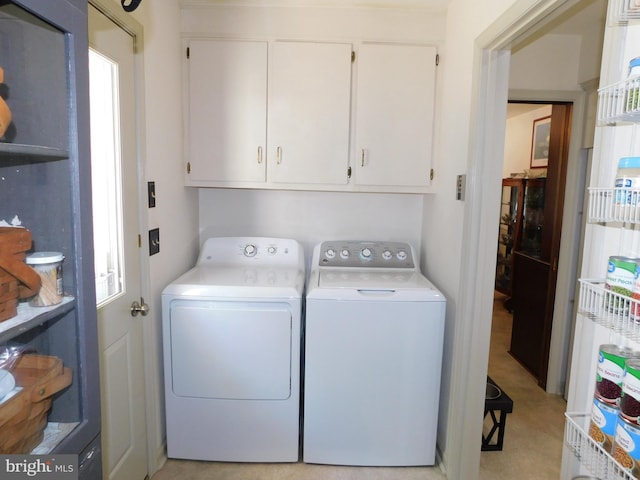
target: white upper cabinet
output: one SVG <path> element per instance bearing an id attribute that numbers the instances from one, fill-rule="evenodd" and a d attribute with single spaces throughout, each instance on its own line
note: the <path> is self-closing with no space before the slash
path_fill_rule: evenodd
<path id="1" fill-rule="evenodd" d="M 384 43 L 357 43 L 304 41 L 213 39 L 191 38 L 185 42 L 185 117 L 186 184 L 190 186 L 280 189 L 423 193 L 431 187 L 436 49 L 432 46 Z"/>
<path id="2" fill-rule="evenodd" d="M 236 184 L 264 184 L 266 177 L 267 62 L 268 43 L 260 41 L 191 40 L 187 43 L 186 76 L 187 94 L 185 100 L 187 107 L 185 129 L 187 156 L 187 185 L 214 186 L 232 186 Z"/>
<path id="3" fill-rule="evenodd" d="M 352 48 L 350 44 L 301 42 L 274 42 L 271 47 L 268 116 L 268 177 L 271 182 L 279 183 L 317 185 L 346 185 L 348 180 L 350 107 L 351 101 L 351 64 Z"/>
<path id="4" fill-rule="evenodd" d="M 430 46 L 364 43 L 359 48 L 357 59 L 357 80 L 356 95 L 354 175 L 357 186 L 411 187 L 421 188 L 430 186 L 433 131 L 436 49 Z"/>

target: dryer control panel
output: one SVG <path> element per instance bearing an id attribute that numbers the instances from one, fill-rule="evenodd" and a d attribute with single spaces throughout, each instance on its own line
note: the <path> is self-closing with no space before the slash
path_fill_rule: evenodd
<path id="1" fill-rule="evenodd" d="M 325 241 L 320 246 L 318 264 L 322 267 L 388 268 L 404 268 L 411 269 L 415 268 L 412 249 L 408 243 L 402 242 L 353 241 Z"/>
<path id="2" fill-rule="evenodd" d="M 213 267 L 234 266 L 270 267 L 285 268 L 290 267 L 297 268 L 303 256 L 302 247 L 296 240 L 266 237 L 214 237 L 206 240 L 202 247 L 197 263 L 198 266 L 209 266 Z"/>

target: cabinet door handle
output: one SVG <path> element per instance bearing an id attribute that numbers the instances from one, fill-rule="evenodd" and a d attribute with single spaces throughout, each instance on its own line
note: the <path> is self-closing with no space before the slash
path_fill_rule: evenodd
<path id="1" fill-rule="evenodd" d="M 257 153 L 257 162 L 258 164 L 262 164 L 262 147 L 260 146 L 258 146 Z"/>
<path id="2" fill-rule="evenodd" d="M 276 162 L 278 165 L 281 164 L 282 156 L 282 150 L 280 146 L 279 145 L 276 149 Z"/>
<path id="3" fill-rule="evenodd" d="M 361 166 L 364 167 L 365 165 L 365 154 L 366 150 L 363 148 L 361 151 Z"/>

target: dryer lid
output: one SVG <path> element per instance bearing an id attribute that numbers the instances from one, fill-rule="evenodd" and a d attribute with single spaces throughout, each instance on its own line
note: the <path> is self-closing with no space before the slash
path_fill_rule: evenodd
<path id="1" fill-rule="evenodd" d="M 304 285 L 304 271 L 296 268 L 226 267 L 216 267 L 202 266 L 191 269 L 165 288 L 163 293 L 168 294 L 193 296 L 258 297 L 262 298 L 277 297 L 293 298 L 301 296 Z"/>

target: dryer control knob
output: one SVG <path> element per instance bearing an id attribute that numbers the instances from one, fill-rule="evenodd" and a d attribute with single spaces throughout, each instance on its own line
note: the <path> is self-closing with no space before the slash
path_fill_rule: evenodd
<path id="1" fill-rule="evenodd" d="M 257 249 L 255 245 L 251 244 L 247 244 L 244 248 L 244 255 L 248 257 L 252 257 L 256 255 L 257 253 Z"/>
<path id="2" fill-rule="evenodd" d="M 348 258 L 350 254 L 349 250 L 345 248 L 346 249 L 342 249 L 340 253 L 341 258 L 346 259 Z"/>
<path id="3" fill-rule="evenodd" d="M 407 254 L 406 251 L 402 250 L 399 250 L 397 253 L 397 258 L 400 260 L 404 260 L 407 258 Z"/>
<path id="4" fill-rule="evenodd" d="M 277 247 L 273 246 L 269 246 L 268 249 L 268 253 L 271 255 L 275 255 L 277 252 Z"/>
<path id="5" fill-rule="evenodd" d="M 389 250 L 385 250 L 382 254 L 382 258 L 385 260 L 387 260 L 391 259 L 393 255 L 391 251 Z"/>
<path id="6" fill-rule="evenodd" d="M 334 249 L 330 248 L 325 251 L 325 257 L 328 259 L 332 259 L 335 257 L 336 253 Z"/>
<path id="7" fill-rule="evenodd" d="M 365 259 L 370 259 L 372 255 L 372 252 L 370 248 L 364 247 L 361 252 L 361 256 Z"/>

